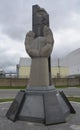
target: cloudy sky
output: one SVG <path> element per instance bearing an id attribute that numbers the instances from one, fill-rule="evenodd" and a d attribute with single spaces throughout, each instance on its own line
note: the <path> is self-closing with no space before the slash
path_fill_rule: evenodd
<path id="1" fill-rule="evenodd" d="M 16 64 L 20 63 L 19 62 L 20 57 L 28 57 L 28 56 L 25 51 L 24 42 L 25 36 L 28 31 L 31 30 L 32 26 L 32 5 L 37 4 L 46 9 L 46 10 L 49 14 L 50 22 L 50 26 L 53 32 L 54 37 L 55 41 L 54 48 L 52 53 L 52 57 L 56 56 L 58 57 L 62 57 L 72 51 L 78 48 L 80 48 L 80 0 L 0 0 L 0 69 L 4 69 L 7 73 L 7 71 L 9 72 L 16 71 Z"/>

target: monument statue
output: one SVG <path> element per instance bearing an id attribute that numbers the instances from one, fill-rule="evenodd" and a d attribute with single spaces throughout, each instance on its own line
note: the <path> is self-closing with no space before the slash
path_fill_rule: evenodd
<path id="1" fill-rule="evenodd" d="M 49 16 L 47 12 L 43 9 L 38 6 L 39 5 L 34 5 L 32 9 L 32 14 L 33 12 L 32 18 L 33 22 L 32 23 L 32 31 L 30 31 L 26 34 L 25 41 L 25 48 L 27 53 L 28 53 L 32 60 L 31 67 L 30 76 L 30 80 L 28 85 L 25 91 L 20 91 L 15 98 L 8 111 L 6 115 L 8 119 L 13 120 L 11 121 L 22 120 L 44 123 L 47 125 L 61 123 L 66 121 L 67 116 L 71 113 L 75 113 L 75 111 L 71 104 L 63 92 L 64 91 L 58 92 L 56 89 L 51 83 L 51 62 L 50 58 L 53 47 L 54 41 L 53 34 L 49 26 Z"/>
<path id="2" fill-rule="evenodd" d="M 53 46 L 54 40 L 53 39 L 53 35 L 51 30 L 48 26 L 44 26 L 43 32 L 43 36 L 41 36 L 35 37 L 35 33 L 33 31 L 29 31 L 26 36 L 25 41 L 25 47 L 27 52 L 31 58 L 36 58 L 47 57 L 48 58 L 51 54 Z"/>
<path id="3" fill-rule="evenodd" d="M 32 63 L 30 77 L 30 84 L 28 85 L 33 86 L 49 86 L 49 78 L 48 63 L 48 59 L 51 54 L 53 46 L 54 41 L 53 39 L 53 35 L 51 30 L 48 26 L 44 26 L 43 31 L 43 36 L 41 36 L 35 37 L 35 33 L 33 31 L 29 31 L 26 36 L 25 43 L 25 47 L 27 52 L 32 59 Z M 35 71 L 35 75 L 34 77 L 34 73 Z"/>
<path id="4" fill-rule="evenodd" d="M 51 60 L 50 56 L 53 48 L 54 41 L 52 32 L 50 28 L 49 27 L 49 16 L 47 12 L 42 8 L 41 9 L 38 5 L 34 5 L 32 9 L 32 31 L 31 31 L 28 33 L 27 33 L 25 41 L 25 47 L 27 52 L 32 59 L 32 63 L 30 77 L 30 85 L 33 86 L 44 86 L 48 85 L 47 86 L 51 85 L 51 63 L 50 58 Z M 34 75 L 34 70 L 35 72 L 35 78 Z"/>

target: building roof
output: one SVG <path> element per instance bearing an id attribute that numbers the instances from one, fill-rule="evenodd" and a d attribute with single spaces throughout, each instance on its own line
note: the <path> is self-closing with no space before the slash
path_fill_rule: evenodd
<path id="1" fill-rule="evenodd" d="M 61 59 L 61 64 L 64 65 L 71 67 L 72 66 L 77 66 L 75 65 L 80 66 L 80 48 L 79 48 L 75 50 L 70 53 Z"/>

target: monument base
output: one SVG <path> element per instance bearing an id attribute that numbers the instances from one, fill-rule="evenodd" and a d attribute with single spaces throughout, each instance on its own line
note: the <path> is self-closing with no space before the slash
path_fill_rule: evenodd
<path id="1" fill-rule="evenodd" d="M 12 120 L 14 121 L 17 120 L 23 120 L 32 122 L 36 122 L 45 123 L 46 125 L 55 124 L 59 123 L 66 122 L 66 120 L 69 114 L 71 113 L 75 113 L 75 110 L 74 109 L 68 100 L 63 92 L 57 92 L 57 91 L 53 86 L 50 86 L 46 87 L 28 87 L 24 93 L 25 97 L 23 95 L 24 99 L 20 106 L 17 113 L 15 120 L 14 119 L 13 113 L 11 112 L 10 114 L 10 109 L 12 108 L 11 106 L 7 113 L 7 117 Z M 13 119 L 11 118 L 12 116 L 13 118 Z M 16 98 L 14 99 L 17 100 Z M 19 103 L 20 105 L 20 100 Z M 14 104 L 13 102 L 12 105 Z M 17 97 L 19 96 L 15 96 Z M 16 112 L 16 109 L 15 110 Z"/>

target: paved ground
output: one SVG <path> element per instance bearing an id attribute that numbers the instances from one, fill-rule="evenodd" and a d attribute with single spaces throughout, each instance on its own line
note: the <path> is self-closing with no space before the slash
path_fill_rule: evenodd
<path id="1" fill-rule="evenodd" d="M 9 90 L 11 89 L 5 89 L 7 90 L 0 89 L 0 98 L 14 98 L 19 90 L 17 89 L 13 89 Z M 71 88 L 59 89 L 57 90 L 63 90 L 67 97 L 68 96 L 80 96 L 80 88 L 79 88 L 73 87 L 75 88 Z"/>
<path id="2" fill-rule="evenodd" d="M 44 124 L 36 123 L 32 123 L 24 121 L 16 121 L 15 123 L 7 119 L 6 116 L 5 116 L 8 109 L 10 105 L 10 103 L 2 103 L 4 104 L 0 104 L 0 130 L 80 130 L 80 104 L 78 103 L 72 103 L 72 104 L 76 111 L 76 114 L 71 115 L 67 121 L 66 123 L 65 123 L 54 125 L 45 126 Z"/>
<path id="3" fill-rule="evenodd" d="M 68 96 L 79 96 L 80 98 L 80 88 L 74 87 L 68 87 L 70 88 L 58 89 L 59 90 L 63 90 L 67 97 Z"/>
<path id="4" fill-rule="evenodd" d="M 18 89 L 0 89 L 0 98 L 14 98 L 18 92 L 20 90 Z"/>

